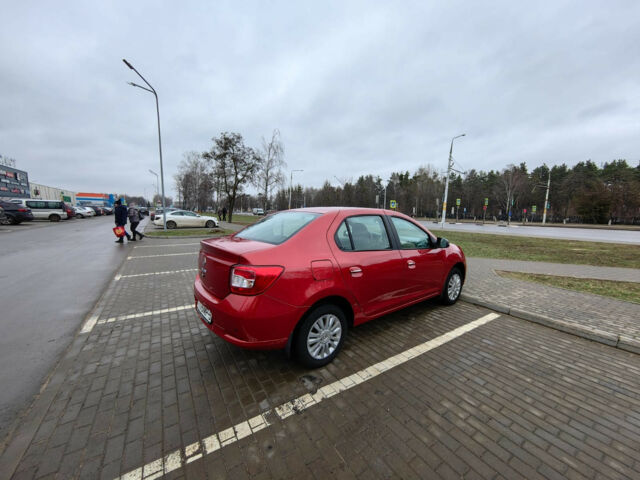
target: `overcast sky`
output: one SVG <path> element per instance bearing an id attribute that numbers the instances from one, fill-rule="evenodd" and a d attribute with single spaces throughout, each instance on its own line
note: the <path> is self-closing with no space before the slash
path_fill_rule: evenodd
<path id="1" fill-rule="evenodd" d="M 126 84 L 141 81 L 120 59 L 127 58 L 159 92 L 166 194 L 174 194 L 173 175 L 184 152 L 209 150 L 212 138 L 227 130 L 241 133 L 248 145 L 256 147 L 277 127 L 284 143 L 287 169 L 304 169 L 293 178 L 305 186 L 320 187 L 326 178 L 332 183 L 370 173 L 386 179 L 394 171 L 414 171 L 424 164 L 445 170 L 451 136 L 467 133 L 454 144 L 454 156 L 462 169 L 502 169 L 506 164 L 526 162 L 529 168 L 591 159 L 598 164 L 622 157 L 637 166 L 640 153 L 640 1 L 456 2 L 318 1 L 47 2 L 2 2 L 0 38 L 0 154 L 17 159 L 17 168 L 28 171 L 30 181 L 77 191 L 151 194 L 155 180 L 148 168 L 160 173 L 154 96 Z"/>

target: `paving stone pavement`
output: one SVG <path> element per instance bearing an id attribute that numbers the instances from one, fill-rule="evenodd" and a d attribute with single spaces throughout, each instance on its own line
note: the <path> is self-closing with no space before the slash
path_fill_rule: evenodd
<path id="1" fill-rule="evenodd" d="M 89 319 L 95 323 L 79 333 L 0 457 L 0 478 L 27 479 L 114 478 L 134 472 L 129 478 L 239 479 L 244 478 L 463 478 L 467 479 L 640 478 L 640 356 L 505 315 L 353 388 L 284 419 L 273 418 L 269 426 L 208 454 L 199 442 L 269 410 L 430 340 L 434 340 L 489 313 L 488 309 L 462 301 L 449 308 L 428 301 L 351 330 L 343 351 L 331 365 L 309 372 L 287 358 L 282 351 L 260 352 L 239 349 L 210 334 L 192 309 L 170 309 L 191 303 L 197 240 L 150 239 L 130 246 L 131 255 L 111 282 Z M 163 457 L 178 451 L 177 467 L 163 476 Z M 474 261 L 465 290 L 473 292 Z M 186 446 L 199 445 L 195 451 L 186 451 Z"/>
<path id="2" fill-rule="evenodd" d="M 501 277 L 494 272 L 500 270 L 614 280 L 640 282 L 640 269 L 631 269 L 560 264 L 477 258 L 468 258 L 468 275 L 465 286 L 463 298 L 468 301 L 535 321 L 608 344 L 640 353 L 640 304 L 622 301 L 606 297 L 571 291 L 524 281 Z"/>

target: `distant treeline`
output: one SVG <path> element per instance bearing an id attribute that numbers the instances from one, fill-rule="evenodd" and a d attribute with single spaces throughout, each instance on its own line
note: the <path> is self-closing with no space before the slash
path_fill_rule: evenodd
<path id="1" fill-rule="evenodd" d="M 229 211 L 244 211 L 257 207 L 267 210 L 280 210 L 299 207 L 330 206 L 390 207 L 390 201 L 395 201 L 398 210 L 409 215 L 434 218 L 441 215 L 446 175 L 431 166 L 421 167 L 414 173 L 394 172 L 387 181 L 375 175 L 360 176 L 356 181 L 338 178 L 343 172 L 327 172 L 327 179 L 321 189 L 296 185 L 289 191 L 292 174 L 284 161 L 284 147 L 278 131 L 274 130 L 269 140 L 263 138 L 261 148 L 248 147 L 240 134 L 224 132 L 212 139 L 212 148 L 206 152 L 187 152 L 174 177 L 179 204 L 185 208 L 197 210 L 221 209 L 224 205 Z M 552 167 L 542 166 L 529 172 L 525 163 L 510 165 L 500 171 L 471 170 L 462 174 L 454 173 L 450 179 L 447 203 L 447 217 L 501 219 L 541 221 L 544 212 L 545 196 L 550 173 L 547 220 L 555 222 L 610 223 L 640 224 L 640 162 L 634 167 L 622 159 L 605 163 L 600 167 L 589 160 L 569 168 L 564 164 Z M 244 193 L 250 184 L 261 192 L 253 196 Z"/>
<path id="2" fill-rule="evenodd" d="M 547 221 L 560 222 L 608 223 L 640 224 L 640 165 L 631 168 L 625 160 L 616 160 L 599 167 L 592 161 L 580 162 L 571 169 L 563 164 L 551 168 Z M 447 205 L 447 217 L 456 217 L 455 208 L 460 218 L 483 218 L 483 206 L 487 203 L 486 218 L 507 219 L 510 207 L 513 220 L 521 220 L 525 214 L 527 219 L 538 221 L 542 219 L 549 169 L 545 165 L 529 172 L 523 162 L 518 166 L 511 165 L 500 172 L 471 170 L 463 175 L 454 174 L 450 181 Z M 391 200 L 395 200 L 401 212 L 411 215 L 434 217 L 441 215 L 445 178 L 432 167 L 421 167 L 412 176 L 409 172 L 392 174 L 388 182 L 372 175 L 362 176 L 354 182 L 348 181 L 339 186 L 333 186 L 327 180 L 321 189 L 296 186 L 292 194 L 292 207 L 334 205 L 375 207 L 384 201 L 384 188 L 386 183 L 386 207 L 389 208 Z M 275 196 L 273 209 L 285 209 L 288 205 L 288 189 L 282 188 Z M 455 205 L 460 198 L 460 206 Z"/>

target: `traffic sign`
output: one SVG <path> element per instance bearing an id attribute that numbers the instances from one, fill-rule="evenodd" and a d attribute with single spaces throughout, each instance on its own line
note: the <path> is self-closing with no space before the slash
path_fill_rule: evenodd
<path id="1" fill-rule="evenodd" d="M 484 205 L 483 208 L 484 211 L 488 210 L 487 209 L 487 205 Z"/>
<path id="2" fill-rule="evenodd" d="M 488 206 L 488 202 L 489 200 L 490 199 L 486 198 L 484 200 L 484 205 L 487 206 Z"/>
<path id="3" fill-rule="evenodd" d="M 390 207 L 391 209 L 395 209 L 397 208 L 397 204 L 396 200 L 390 200 Z"/>
<path id="4" fill-rule="evenodd" d="M 456 200 L 456 206 L 460 206 L 461 204 L 461 200 L 462 199 L 458 198 Z"/>
<path id="5" fill-rule="evenodd" d="M 535 213 L 536 213 L 537 207 L 538 206 L 534 205 L 532 207 L 532 212 Z"/>

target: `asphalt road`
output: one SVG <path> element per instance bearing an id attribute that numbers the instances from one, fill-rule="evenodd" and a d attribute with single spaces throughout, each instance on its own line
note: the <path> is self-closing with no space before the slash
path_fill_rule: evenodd
<path id="1" fill-rule="evenodd" d="M 521 224 L 513 223 L 509 226 L 500 226 L 493 224 L 477 225 L 474 223 L 446 223 L 444 230 L 449 230 L 465 232 L 495 234 L 560 239 L 628 244 L 640 244 L 640 231 L 634 231 L 607 229 L 598 229 L 563 227 L 524 226 Z M 439 223 L 422 221 L 420 223 L 435 234 L 442 230 Z"/>
<path id="2" fill-rule="evenodd" d="M 0 445 L 17 416 L 27 409 L 48 375 L 72 340 L 76 331 L 99 298 L 107 282 L 119 267 L 130 247 L 114 244 L 113 227 L 113 216 L 84 219 L 73 219 L 56 224 L 47 222 L 35 222 L 13 226 L 0 226 L 0 386 Z"/>

